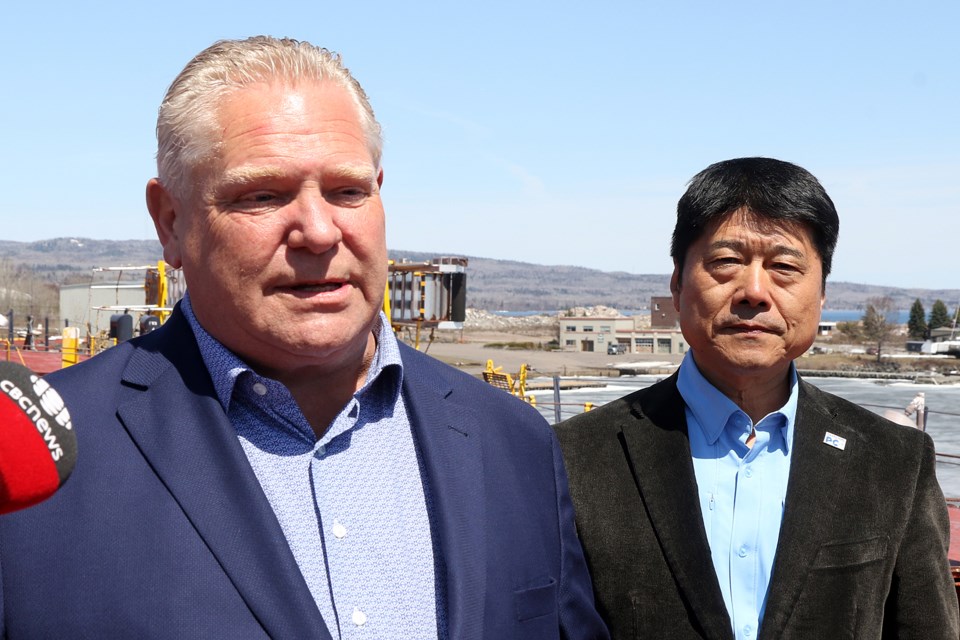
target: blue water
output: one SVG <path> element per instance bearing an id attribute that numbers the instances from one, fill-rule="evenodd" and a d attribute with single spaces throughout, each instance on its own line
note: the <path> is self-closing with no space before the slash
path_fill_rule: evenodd
<path id="1" fill-rule="evenodd" d="M 836 322 L 858 321 L 862 319 L 864 312 L 863 310 L 835 310 L 825 309 L 821 315 L 821 321 Z M 560 312 L 553 310 L 517 311 L 501 310 L 492 310 L 491 314 L 507 317 L 523 317 L 539 315 L 545 315 L 556 316 Z M 909 318 L 909 310 L 898 310 L 895 321 L 899 324 L 906 324 Z M 650 315 L 648 310 L 633 311 L 629 310 L 621 310 L 621 313 L 628 316 L 637 315 Z"/>
<path id="2" fill-rule="evenodd" d="M 544 310 L 522 311 L 500 310 L 486 310 L 491 314 L 504 317 L 523 317 L 543 315 L 552 316 L 556 316 L 563 312 L 556 310 Z M 618 309 L 619 313 L 625 316 L 644 315 L 649 315 L 649 310 L 630 310 Z"/>
<path id="3" fill-rule="evenodd" d="M 864 314 L 864 310 L 830 310 L 824 309 L 821 314 L 821 321 L 830 322 L 845 322 L 858 321 L 862 319 Z M 898 310 L 895 322 L 898 324 L 906 324 L 909 319 L 910 310 Z"/>

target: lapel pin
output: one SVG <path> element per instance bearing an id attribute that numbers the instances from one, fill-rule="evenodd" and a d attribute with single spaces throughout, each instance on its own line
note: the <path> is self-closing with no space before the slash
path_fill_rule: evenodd
<path id="1" fill-rule="evenodd" d="M 824 437 L 823 442 L 824 443 L 835 448 L 839 450 L 844 450 L 846 445 L 846 439 L 829 432 L 826 432 Z"/>

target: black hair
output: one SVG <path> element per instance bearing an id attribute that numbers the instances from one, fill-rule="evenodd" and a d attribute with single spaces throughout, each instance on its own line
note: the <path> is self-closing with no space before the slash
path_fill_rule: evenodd
<path id="1" fill-rule="evenodd" d="M 811 232 L 815 248 L 820 255 L 824 283 L 831 269 L 833 255 L 839 232 L 839 219 L 834 204 L 818 180 L 805 169 L 787 162 L 769 158 L 755 157 L 726 160 L 713 164 L 693 177 L 677 206 L 677 218 L 671 241 L 671 255 L 677 266 L 678 272 L 682 272 L 688 248 L 702 235 L 709 224 L 741 209 L 761 218 L 796 222 L 805 226 Z"/>

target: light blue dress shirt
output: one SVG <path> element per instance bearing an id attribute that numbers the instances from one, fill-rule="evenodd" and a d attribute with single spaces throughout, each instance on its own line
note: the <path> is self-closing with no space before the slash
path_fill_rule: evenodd
<path id="1" fill-rule="evenodd" d="M 217 394 L 284 533 L 286 540 L 333 638 L 343 640 L 398 638 L 444 638 L 446 626 L 442 563 L 435 560 L 429 520 L 431 497 L 419 467 L 418 456 L 401 390 L 403 371 L 397 340 L 382 313 L 377 334 L 377 351 L 364 383 L 318 441 L 287 387 L 279 382 L 259 375 L 200 326 L 192 310 L 188 293 L 181 306 L 193 330 Z"/>
<path id="2" fill-rule="evenodd" d="M 691 352 L 684 359 L 679 370 L 678 389 L 685 402 L 689 437 L 702 515 L 715 570 L 737 640 L 755 640 L 762 622 L 781 524 L 789 474 L 798 391 L 796 371 L 792 364 L 790 370 L 790 397 L 782 408 L 765 416 L 756 424 L 733 402 L 707 381 L 698 370 Z M 755 428 L 756 438 L 752 448 L 747 447 L 746 440 Z"/>

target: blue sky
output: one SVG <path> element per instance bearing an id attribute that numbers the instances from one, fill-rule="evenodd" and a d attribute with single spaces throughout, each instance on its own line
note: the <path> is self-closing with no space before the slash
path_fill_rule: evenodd
<path id="1" fill-rule="evenodd" d="M 384 191 L 390 248 L 644 273 L 669 273 L 668 245 L 676 203 L 691 176 L 715 160 L 761 154 L 796 162 L 817 175 L 837 204 L 842 226 L 832 280 L 919 288 L 960 288 L 957 242 L 960 220 L 960 6 L 959 2 L 618 2 L 348 3 L 268 1 L 172 2 L 8 2 L 0 11 L 5 30 L 0 99 L 0 175 L 2 238 L 21 242 L 65 236 L 119 239 L 154 238 L 143 200 L 144 185 L 155 173 L 155 112 L 168 84 L 192 56 L 217 39 L 263 34 L 299 38 L 337 51 L 366 89 L 386 133 Z"/>

